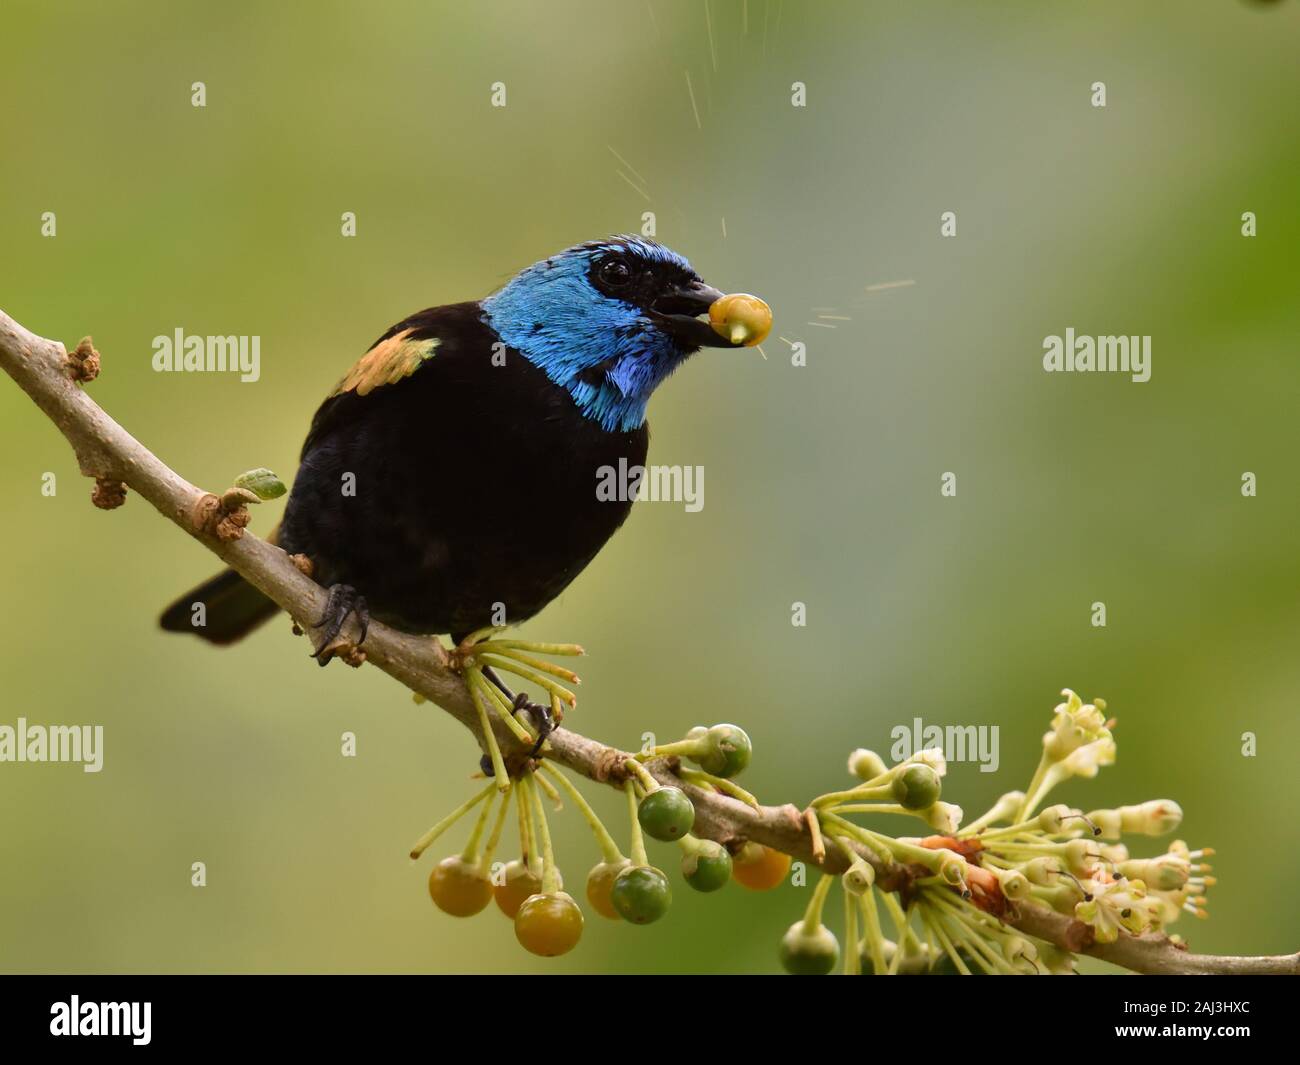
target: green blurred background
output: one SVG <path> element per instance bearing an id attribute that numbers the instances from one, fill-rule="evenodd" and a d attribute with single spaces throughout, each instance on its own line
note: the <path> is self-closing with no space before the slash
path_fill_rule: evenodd
<path id="1" fill-rule="evenodd" d="M 1186 809 L 1182 837 L 1219 848 L 1210 922 L 1179 924 L 1198 949 L 1236 953 L 1293 951 L 1298 943 L 1300 585 L 1297 404 L 1300 4 L 1206 0 L 1157 3 L 763 3 L 74 4 L 7 2 L 0 86 L 0 307 L 35 331 L 71 343 L 91 332 L 106 362 L 93 397 L 179 472 L 210 489 L 259 464 L 290 477 L 312 411 L 349 363 L 392 322 L 421 306 L 483 296 L 519 268 L 575 241 L 641 228 L 643 210 L 713 285 L 767 297 L 781 337 L 808 344 L 804 369 L 774 335 L 759 353 L 706 351 L 673 378 L 652 403 L 653 461 L 706 467 L 704 510 L 645 504 L 571 590 L 523 631 L 535 638 L 580 640 L 590 651 L 573 727 L 625 747 L 723 719 L 743 723 L 757 750 L 743 783 L 769 802 L 798 801 L 845 783 L 844 755 L 858 744 L 883 749 L 898 722 L 1000 725 L 1000 773 L 954 766 L 944 793 L 971 813 L 1027 779 L 1060 687 L 1106 697 L 1118 720 L 1119 764 L 1058 794 L 1087 808 L 1171 796 Z M 284 621 L 224 653 L 155 630 L 158 608 L 214 569 L 213 560 L 136 498 L 114 514 L 94 510 L 63 439 L 9 381 L 0 381 L 3 700 L 0 722 L 102 723 L 106 768 L 0 764 L 0 969 L 23 971 L 767 972 L 806 891 L 696 896 L 679 883 L 671 916 L 648 930 L 591 919 L 579 949 L 554 962 L 526 955 L 496 910 L 468 922 L 437 914 L 405 853 L 414 837 L 467 795 L 477 753 L 465 731 L 375 670 L 315 669 Z M 1042 339 L 1066 329 L 1153 335 L 1153 380 L 1043 373 Z M 186 332 L 261 335 L 262 381 L 151 371 L 151 338 Z M 578 817 L 555 821 L 562 865 L 576 888 L 596 854 Z M 624 833 L 618 796 L 593 797 Z M 340 757 L 342 731 L 358 734 L 358 758 Z M 958 498 L 940 498 L 939 477 L 958 473 Z M 1257 212 L 1259 236 L 1240 236 L 1241 212 Z M 1245 470 L 1259 475 L 1258 499 L 1239 494 Z M 194 860 L 207 862 L 208 887 L 189 886 Z M 958 212 L 958 236 L 938 235 L 945 210 Z M 357 212 L 358 236 L 340 236 L 341 212 Z M 1108 107 L 1089 106 L 1092 82 L 1106 82 Z M 488 106 L 494 81 L 507 84 L 507 108 Z M 794 600 L 808 604 L 808 627 L 791 628 Z M 807 83 L 808 107 L 790 106 L 793 81 Z M 1107 603 L 1108 627 L 1090 626 L 1093 601 Z M 57 238 L 39 234 L 44 211 L 57 212 Z M 1241 756 L 1245 730 L 1258 734 L 1258 757 Z M 202 80 L 208 106 L 191 107 L 191 82 Z M 265 534 L 279 504 L 254 519 Z"/>

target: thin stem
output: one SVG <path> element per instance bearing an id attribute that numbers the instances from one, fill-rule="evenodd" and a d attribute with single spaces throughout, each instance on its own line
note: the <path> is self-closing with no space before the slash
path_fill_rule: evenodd
<path id="1" fill-rule="evenodd" d="M 921 907 L 921 918 L 928 928 L 938 939 L 943 948 L 953 962 L 959 973 L 967 976 L 972 975 L 954 947 L 947 934 L 939 925 L 927 907 Z"/>
<path id="2" fill-rule="evenodd" d="M 476 667 L 466 671 L 467 685 L 477 702 L 489 703 L 496 714 L 522 743 L 531 744 L 535 738 L 517 719 L 499 689 L 484 678 L 480 669 Z"/>
<path id="3" fill-rule="evenodd" d="M 886 908 L 889 912 L 896 929 L 898 937 L 897 941 L 900 951 L 909 943 L 916 949 L 920 950 L 920 942 L 911 927 L 908 917 L 895 897 L 892 893 L 884 893 L 883 897 Z"/>
<path id="4" fill-rule="evenodd" d="M 637 800 L 633 780 L 629 777 L 625 782 L 625 789 L 631 826 L 631 855 L 634 866 L 650 866 L 637 813 Z"/>
<path id="5" fill-rule="evenodd" d="M 522 650 L 541 654 L 567 656 L 584 656 L 586 652 L 581 645 L 569 643 L 547 643 L 510 639 L 502 640 L 492 639 L 478 644 L 474 648 L 475 652 L 486 650 L 491 651 Z"/>
<path id="6" fill-rule="evenodd" d="M 818 808 L 837 805 L 841 803 L 863 800 L 884 799 L 893 797 L 892 786 L 888 785 L 877 786 L 866 784 L 862 784 L 851 789 L 824 794 L 813 800 L 812 805 Z"/>
<path id="7" fill-rule="evenodd" d="M 850 892 L 846 890 L 842 892 L 844 901 L 845 941 L 844 951 L 845 955 L 844 971 L 846 975 L 861 975 L 860 955 L 858 947 L 857 917 L 858 913 L 857 898 Z"/>
<path id="8" fill-rule="evenodd" d="M 540 686 L 557 695 L 571 707 L 576 705 L 576 697 L 570 690 L 559 684 L 546 674 L 526 666 L 514 659 L 501 655 L 486 654 L 477 656 L 479 661 L 515 675 Z"/>
<path id="9" fill-rule="evenodd" d="M 874 973 L 882 976 L 886 970 L 886 964 L 884 956 L 884 939 L 880 923 L 874 888 L 870 888 L 859 897 L 865 933 Z M 900 945 L 897 949 L 902 950 Z"/>
<path id="10" fill-rule="evenodd" d="M 419 838 L 410 850 L 410 857 L 417 860 L 429 846 L 471 808 L 488 797 L 495 789 L 495 783 L 490 783 L 487 787 L 463 803 L 438 822 Z"/>
<path id="11" fill-rule="evenodd" d="M 638 752 L 634 757 L 639 761 L 645 761 L 653 758 L 680 757 L 691 758 L 704 752 L 707 745 L 704 740 L 696 738 L 686 738 L 664 745 L 657 745 L 648 751 Z"/>
<path id="12" fill-rule="evenodd" d="M 521 860 L 531 869 L 532 850 L 531 831 L 531 820 L 525 795 L 525 790 L 521 788 L 516 793 L 516 806 L 518 818 L 518 830 Z"/>
<path id="13" fill-rule="evenodd" d="M 540 830 L 533 800 L 531 780 L 525 790 L 524 796 L 530 844 L 530 853 L 528 862 L 529 872 L 532 877 L 540 883 L 544 869 Z"/>
<path id="14" fill-rule="evenodd" d="M 480 867 L 484 874 L 488 873 L 492 860 L 496 852 L 511 805 L 510 796 L 506 795 L 503 799 L 494 825 L 481 859 Z"/>
<path id="15" fill-rule="evenodd" d="M 830 888 L 835 878 L 832 874 L 823 873 L 818 881 L 803 918 L 803 930 L 806 935 L 810 935 L 816 932 L 821 925 L 821 920 L 825 902 Z"/>
<path id="16" fill-rule="evenodd" d="M 512 648 L 505 648 L 498 642 L 489 642 L 475 647 L 475 655 L 485 652 L 492 653 L 513 659 L 523 664 L 575 684 L 581 684 L 579 676 L 574 672 L 544 659 Z"/>
<path id="17" fill-rule="evenodd" d="M 505 767 L 504 760 L 488 717 L 488 713 L 482 696 L 470 678 L 469 691 L 478 715 L 480 728 L 487 747 L 494 773 L 494 785 L 498 790 L 507 791 L 510 787 L 510 781 Z"/>
<path id="18" fill-rule="evenodd" d="M 1026 789 L 1024 797 L 1013 819 L 1018 822 L 1026 819 L 1035 808 L 1039 800 L 1038 792 L 1043 783 L 1051 763 L 1044 749 L 1029 785 Z"/>
<path id="19" fill-rule="evenodd" d="M 541 798 L 540 789 L 537 788 L 534 774 L 528 773 L 524 779 L 528 780 L 536 821 L 540 831 L 543 858 L 542 889 L 543 894 L 553 894 L 559 890 L 559 877 L 549 827 Z"/>
<path id="20" fill-rule="evenodd" d="M 635 776 L 643 791 L 647 794 L 658 790 L 661 786 L 643 765 L 634 759 L 629 758 L 622 763 Z"/>
<path id="21" fill-rule="evenodd" d="M 549 779 L 538 774 L 534 774 L 534 783 L 542 789 L 548 799 L 550 799 L 554 808 L 557 812 L 562 809 L 563 803 L 560 795 L 558 791 Z"/>
<path id="22" fill-rule="evenodd" d="M 461 854 L 462 860 L 469 864 L 477 864 L 479 845 L 495 800 L 495 795 L 493 793 L 483 805 L 472 831 Z M 506 804 L 503 797 L 503 809 Z"/>
<path id="23" fill-rule="evenodd" d="M 567 776 L 550 763 L 542 761 L 541 769 L 555 779 L 570 797 L 585 818 L 595 837 L 602 854 L 603 861 L 608 864 L 616 864 L 625 860 L 613 838 L 579 790 Z"/>
<path id="24" fill-rule="evenodd" d="M 743 788 L 728 779 L 717 777 L 702 770 L 683 767 L 677 772 L 680 778 L 697 786 L 706 785 L 717 791 L 727 794 L 755 808 L 760 806 L 757 799 L 750 793 Z"/>

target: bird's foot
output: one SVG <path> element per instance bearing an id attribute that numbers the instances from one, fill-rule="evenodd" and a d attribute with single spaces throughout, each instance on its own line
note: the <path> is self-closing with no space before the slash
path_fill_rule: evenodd
<path id="1" fill-rule="evenodd" d="M 536 758 L 540 753 L 547 737 L 557 729 L 563 716 L 558 700 L 554 701 L 552 706 L 548 707 L 531 701 L 525 692 L 519 692 L 514 695 L 511 707 L 512 714 L 517 716 L 521 711 L 527 712 L 537 732 L 537 739 L 530 753 L 530 757 Z M 509 695 L 509 690 L 501 686 L 505 694 Z"/>
<path id="2" fill-rule="evenodd" d="M 503 696 L 508 703 L 511 719 L 511 730 L 524 744 L 532 741 L 532 745 L 522 760 L 531 764 L 540 756 L 547 737 L 558 728 L 558 723 L 562 716 L 559 701 L 553 696 L 553 706 L 549 707 L 532 701 L 525 692 L 513 693 L 489 667 L 482 667 L 482 673 L 488 677 L 496 690 L 476 693 L 476 702 L 490 697 L 492 707 L 500 716 Z M 485 754 L 480 758 L 479 767 L 487 777 L 497 776 L 491 754 Z M 520 712 L 526 713 L 531 730 L 526 726 L 520 726 L 518 719 Z M 506 769 L 513 776 L 517 767 L 507 764 Z M 475 683 L 471 680 L 471 692 Z M 534 741 L 532 732 L 537 735 Z"/>
<path id="3" fill-rule="evenodd" d="M 365 658 L 360 646 L 366 638 L 370 616 L 366 600 L 351 585 L 335 584 L 330 587 L 327 601 L 321 616 L 313 626 L 321 631 L 313 656 L 324 667 L 333 657 L 338 656 L 351 665 L 360 665 Z M 351 615 L 356 617 L 360 630 L 360 636 L 355 642 L 341 637 L 342 629 Z"/>
<path id="4" fill-rule="evenodd" d="M 461 641 L 449 656 L 452 667 L 464 675 L 479 715 L 488 750 L 484 772 L 490 771 L 506 789 L 509 785 L 500 750 L 492 730 L 489 709 L 499 718 L 521 743 L 529 744 L 532 759 L 541 754 L 547 737 L 560 725 L 565 707 L 576 707 L 576 695 L 559 681 L 576 685 L 581 682 L 576 673 L 539 657 L 543 655 L 579 656 L 585 653 L 579 645 L 535 642 L 495 638 L 502 629 L 489 627 L 472 634 Z M 511 673 L 544 689 L 549 695 L 549 707 L 533 702 L 524 693 L 514 694 L 500 679 L 496 670 Z M 532 726 L 531 731 L 518 719 L 524 710 Z"/>

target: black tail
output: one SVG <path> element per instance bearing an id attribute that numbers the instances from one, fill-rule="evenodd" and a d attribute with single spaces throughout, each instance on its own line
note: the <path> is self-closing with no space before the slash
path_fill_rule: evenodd
<path id="1" fill-rule="evenodd" d="M 179 598 L 164 611 L 159 623 L 165 631 L 192 633 L 207 641 L 219 645 L 226 645 L 237 641 L 274 616 L 280 608 L 232 569 L 227 569 Z M 204 624 L 196 624 L 195 604 L 204 604 L 204 613 L 199 615 Z"/>

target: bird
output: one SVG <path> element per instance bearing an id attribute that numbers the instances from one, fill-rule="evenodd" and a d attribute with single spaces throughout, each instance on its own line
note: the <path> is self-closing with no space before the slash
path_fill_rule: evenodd
<path id="1" fill-rule="evenodd" d="M 270 537 L 329 592 L 313 655 L 324 665 L 349 616 L 355 616 L 363 639 L 371 617 L 407 633 L 449 635 L 457 645 L 484 628 L 522 622 L 536 615 L 575 579 L 627 519 L 635 492 L 613 499 L 596 491 L 601 470 L 645 468 L 649 437 L 646 406 L 658 386 L 700 348 L 737 348 L 759 344 L 772 324 L 767 304 L 747 294 L 729 296 L 705 283 L 684 257 L 650 238 L 626 235 L 577 244 L 525 268 L 488 298 L 423 309 L 390 327 L 343 377 L 313 417 L 281 523 Z M 229 568 L 177 599 L 161 614 L 160 627 L 222 645 L 234 643 L 276 614 L 277 605 Z"/>

